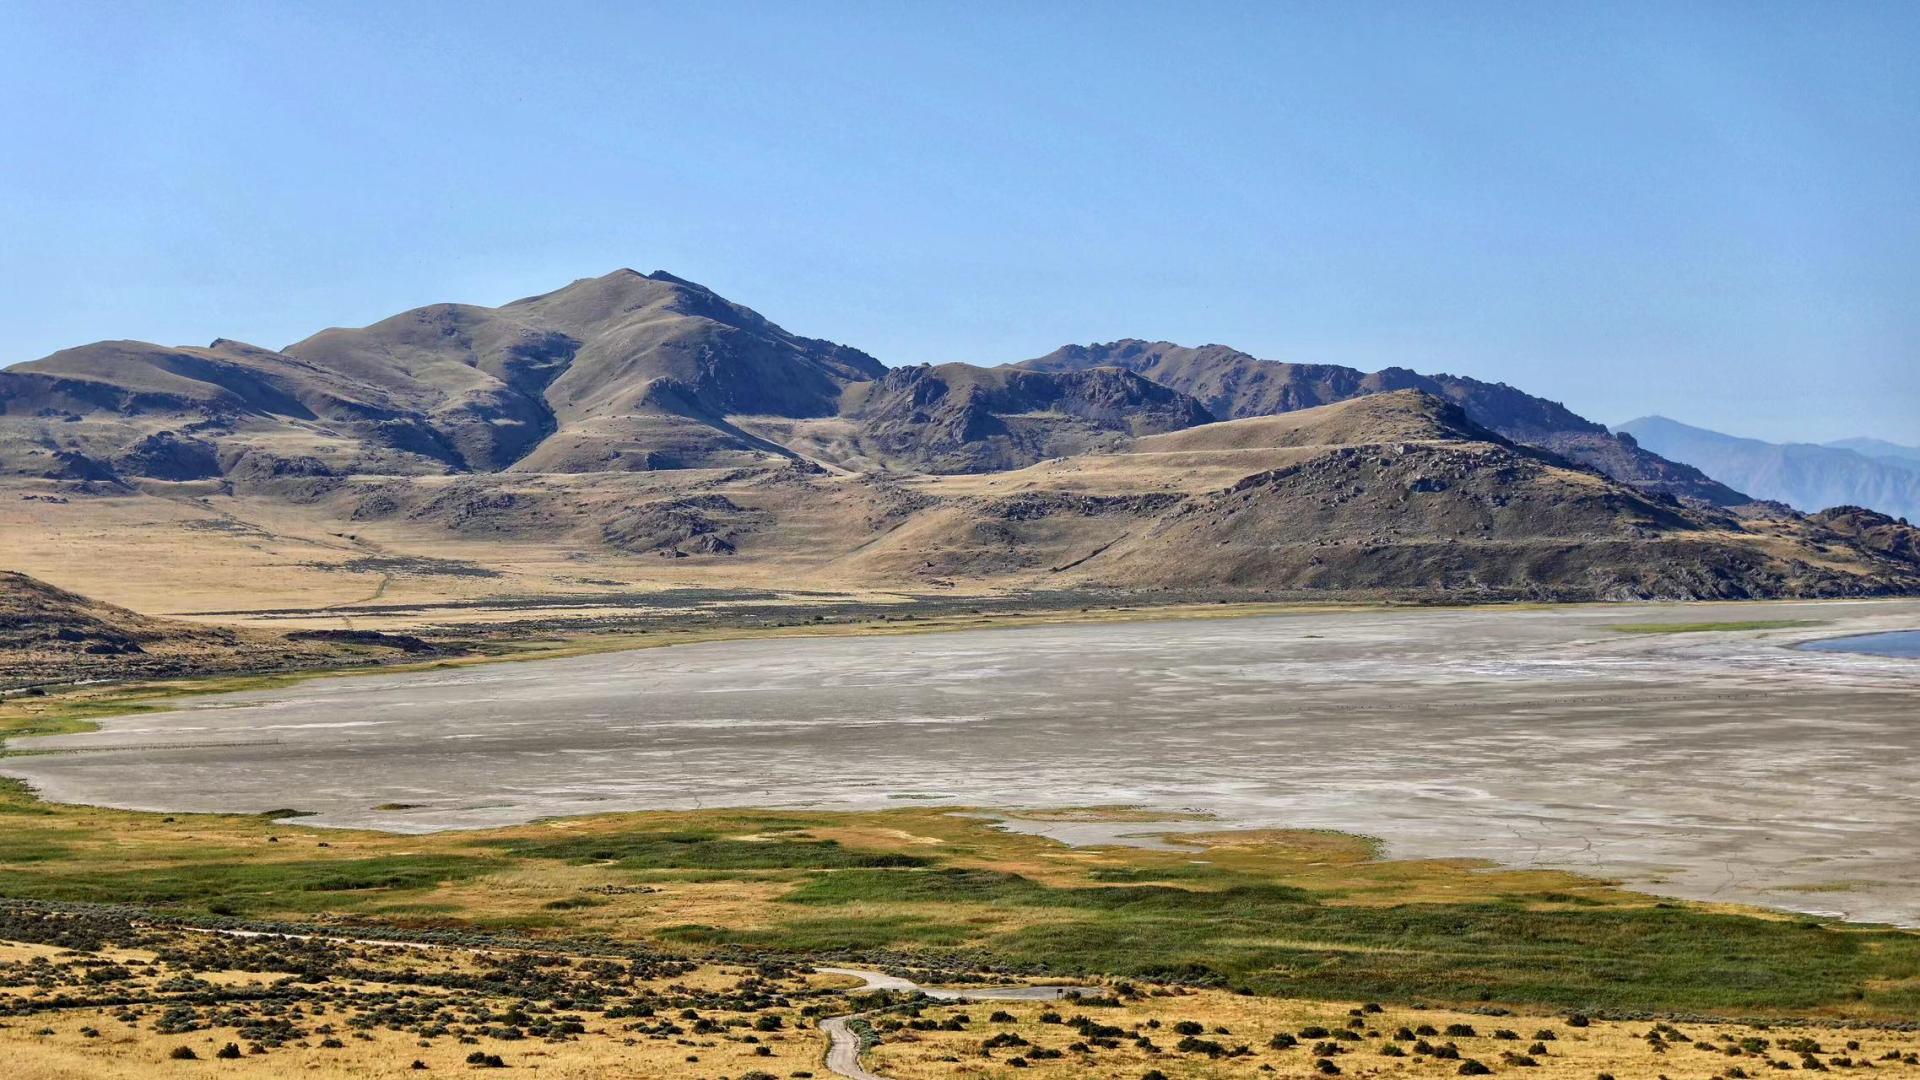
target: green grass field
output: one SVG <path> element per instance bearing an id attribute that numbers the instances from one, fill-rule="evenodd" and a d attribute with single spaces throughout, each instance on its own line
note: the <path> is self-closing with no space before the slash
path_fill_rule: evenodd
<path id="1" fill-rule="evenodd" d="M 0 897 L 134 906 L 189 920 L 213 918 L 518 935 L 559 942 L 653 941 L 691 952 L 746 949 L 772 954 L 916 960 L 947 967 L 1170 980 L 1268 995 L 1477 1005 L 1485 1002 L 1588 1010 L 1895 1017 L 1920 1013 L 1920 935 L 1659 901 L 1560 873 L 1505 871 L 1458 861 L 1380 861 L 1366 840 L 1321 833 L 1236 834 L 1170 850 L 1075 849 L 925 806 L 855 814 L 722 811 L 612 815 L 475 833 L 410 836 L 315 829 L 259 816 L 158 815 L 39 803 L 16 784 L 0 792 Z"/>
<path id="2" fill-rule="evenodd" d="M 1821 625 L 1823 620 L 1749 620 L 1735 621 L 1683 623 L 1646 623 L 1618 624 L 1609 628 L 1616 632 L 1634 634 L 1666 634 L 1753 631 L 1802 627 Z"/>

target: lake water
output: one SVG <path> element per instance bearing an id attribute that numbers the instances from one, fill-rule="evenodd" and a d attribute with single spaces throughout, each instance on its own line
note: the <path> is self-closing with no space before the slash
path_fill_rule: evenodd
<path id="1" fill-rule="evenodd" d="M 1407 610 L 1080 625 L 930 634 L 715 643 L 531 662 L 323 679 L 280 689 L 184 700 L 176 711 L 109 719 L 98 733 L 19 741 L 19 748 L 68 752 L 0 760 L 0 773 L 25 778 L 52 799 L 165 811 L 310 810 L 301 823 L 429 832 L 621 809 L 768 806 L 859 809 L 915 804 L 1006 808 L 1123 804 L 1216 814 L 1224 827 L 1327 827 L 1382 837 L 1394 856 L 1465 856 L 1600 875 L 1659 892 L 1920 924 L 1920 669 L 1904 659 L 1793 647 L 1805 639 L 1920 624 L 1920 602 L 1865 603 Z M 1735 633 L 1618 633 L 1626 623 L 1814 619 L 1820 626 Z M 1151 826 L 1036 826 L 1084 843 Z"/>
<path id="2" fill-rule="evenodd" d="M 1818 651 L 1853 652 L 1879 656 L 1920 659 L 1920 630 L 1904 630 L 1890 632 L 1822 639 L 1805 643 L 1801 648 Z"/>

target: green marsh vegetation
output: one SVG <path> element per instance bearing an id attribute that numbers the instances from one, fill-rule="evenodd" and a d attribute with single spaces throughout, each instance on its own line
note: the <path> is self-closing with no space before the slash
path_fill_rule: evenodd
<path id="1" fill-rule="evenodd" d="M 722 950 L 1065 975 L 1170 980 L 1260 994 L 1469 1005 L 1491 1003 L 1591 1010 L 1890 1017 L 1920 1012 L 1920 937 L 1902 930 L 1838 925 L 1652 899 L 1565 874 L 1498 870 L 1462 861 L 1382 861 L 1367 840 L 1324 833 L 1238 833 L 1163 849 L 1074 849 L 924 805 L 848 814 L 750 811 L 620 814 L 495 830 L 414 836 L 318 829 L 260 815 L 162 815 L 42 803 L 15 783 L 0 791 L 0 898 L 130 906 L 177 918 L 516 935 L 558 942 L 648 941 L 693 954 Z"/>
<path id="2" fill-rule="evenodd" d="M 1807 620 L 1778 619 L 1774 620 L 1757 620 L 1683 623 L 1640 623 L 1618 624 L 1609 627 L 1615 632 L 1633 634 L 1669 634 L 1752 631 L 1795 628 L 1822 625 L 1825 620 Z"/>

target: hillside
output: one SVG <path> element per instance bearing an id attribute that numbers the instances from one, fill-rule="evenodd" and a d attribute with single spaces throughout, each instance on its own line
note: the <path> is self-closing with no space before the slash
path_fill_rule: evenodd
<path id="1" fill-rule="evenodd" d="M 0 690 L 93 678 L 151 677 L 355 663 L 371 655 L 390 655 L 417 646 L 409 639 L 384 639 L 378 634 L 360 636 L 358 647 L 324 637 L 292 640 L 282 635 L 154 618 L 72 593 L 19 573 L 0 571 Z"/>
<path id="2" fill-rule="evenodd" d="M 1849 449 L 1808 444 L 1779 444 L 1728 435 L 1651 415 L 1620 425 L 1619 429 L 1658 454 L 1694 465 L 1712 476 L 1761 498 L 1776 500 L 1807 512 L 1843 505 L 1864 506 L 1897 517 L 1920 521 L 1920 463 L 1876 458 Z"/>
<path id="3" fill-rule="evenodd" d="M 957 473 L 1016 467 L 1045 458 L 1116 445 L 1126 437 L 1209 422 L 1207 410 L 1177 391 L 1136 376 L 1110 372 L 1026 373 L 955 364 L 890 370 L 857 349 L 791 334 L 753 311 L 673 275 L 623 270 L 494 308 L 442 303 L 409 311 L 361 329 L 328 329 L 277 352 L 222 339 L 205 348 L 102 341 L 0 371 L 0 473 L 55 479 L 272 482 L 291 477 L 484 473 L 601 473 L 754 466 L 804 456 L 840 465 Z"/>
<path id="4" fill-rule="evenodd" d="M 1214 418 L 1191 397 L 1131 373 L 1109 370 L 1055 374 L 951 364 L 894 368 L 879 379 L 849 386 L 841 411 L 853 430 L 849 457 L 824 451 L 835 462 L 872 461 L 899 468 L 940 473 L 979 472 L 1021 467 L 1043 459 L 1120 446 L 1129 438 L 1210 423 Z"/>
<path id="5" fill-rule="evenodd" d="M 84 468 L 155 479 L 498 471 L 575 472 L 746 464 L 786 453 L 726 423 L 734 412 L 811 416 L 832 414 L 845 383 L 879 376 L 886 369 L 858 350 L 791 334 L 751 311 L 672 275 L 621 271 L 494 308 L 446 303 L 409 311 L 365 328 L 325 330 L 278 353 L 222 340 L 203 350 L 118 341 L 70 350 L 0 373 L 0 412 L 10 421 L 0 451 L 10 472 L 45 475 Z M 183 448 L 155 467 L 139 449 L 155 438 Z M 60 454 L 76 455 L 88 465 L 60 464 Z"/>
<path id="6" fill-rule="evenodd" d="M 223 339 L 203 348 L 102 341 L 0 372 L 0 505 L 25 527 L 0 534 L 0 564 L 144 610 L 192 613 L 264 609 L 318 628 L 354 628 L 365 610 L 547 609 L 582 619 L 569 603 L 636 605 L 629 592 L 770 597 L 800 587 L 864 596 L 1105 592 L 1378 597 L 1705 597 L 1875 595 L 1920 589 L 1906 526 L 1843 514 L 1815 520 L 1742 495 L 1540 397 L 1467 378 L 1266 362 L 1217 345 L 1196 349 L 1134 341 L 1066 349 L 1026 365 L 886 367 L 858 350 L 792 332 L 673 274 L 620 271 L 497 307 L 433 304 L 357 329 L 328 329 L 276 352 Z"/>
<path id="7" fill-rule="evenodd" d="M 1511 440 L 1549 450 L 1646 491 L 1668 494 L 1705 505 L 1732 507 L 1750 503 L 1749 497 L 1697 471 L 1613 438 L 1605 428 L 1552 401 L 1530 395 L 1507 385 L 1450 375 L 1426 376 L 1402 367 L 1369 373 L 1336 365 L 1299 364 L 1264 360 L 1219 344 L 1192 348 L 1168 343 L 1125 339 L 1107 344 L 1071 345 L 1015 366 L 1030 370 L 1064 372 L 1111 366 L 1133 371 L 1195 397 L 1217 417 L 1232 419 L 1281 413 L 1393 390 L 1417 390 L 1457 403 L 1473 421 Z"/>
<path id="8" fill-rule="evenodd" d="M 1023 582 L 1139 589 L 1237 588 L 1290 594 L 1457 595 L 1583 599 L 1852 595 L 1920 587 L 1920 563 L 1862 535 L 1790 521 L 1754 523 L 1656 498 L 1550 454 L 1515 444 L 1473 423 L 1458 406 L 1419 391 L 1392 391 L 1271 417 L 1255 417 L 1142 439 L 1118 453 L 1069 459 L 1001 475 L 1009 495 L 969 494 L 930 508 L 857 556 L 870 572 L 938 579 L 1002 575 Z"/>

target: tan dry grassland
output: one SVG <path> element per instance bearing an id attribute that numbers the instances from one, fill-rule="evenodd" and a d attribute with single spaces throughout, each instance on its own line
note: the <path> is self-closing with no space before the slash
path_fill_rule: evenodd
<path id="1" fill-rule="evenodd" d="M 31 940 L 0 945 L 0 1055 L 22 1080 L 223 1076 L 359 1078 L 506 1067 L 566 1078 L 748 1078 L 824 1076 L 824 1038 L 813 1026 L 821 1016 L 867 1011 L 875 1040 L 863 1063 L 892 1080 L 1070 1077 L 1450 1077 L 1479 1062 L 1491 1073 L 1569 1080 L 1598 1077 L 1740 1078 L 1793 1068 L 1917 1071 L 1920 1034 L 1878 1026 L 1828 1023 L 1614 1020 L 1539 1010 L 1459 1009 L 1266 998 L 1121 981 L 1064 1002 L 933 1003 L 902 995 L 845 993 L 850 978 L 810 973 L 804 964 L 685 961 L 640 950 L 601 955 L 204 934 L 105 915 L 9 911 L 2 915 L 7 936 Z"/>

